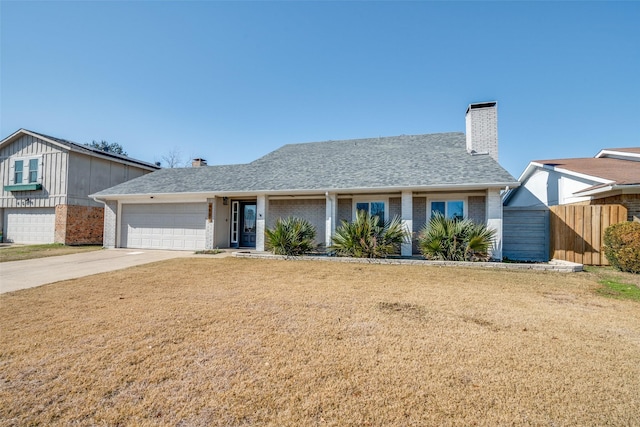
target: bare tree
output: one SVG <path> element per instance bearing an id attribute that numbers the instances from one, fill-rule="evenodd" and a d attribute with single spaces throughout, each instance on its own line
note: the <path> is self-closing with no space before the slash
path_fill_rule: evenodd
<path id="1" fill-rule="evenodd" d="M 170 150 L 167 154 L 162 156 L 162 161 L 165 167 L 170 168 L 175 168 L 180 167 L 185 165 L 185 162 L 182 153 L 179 148 L 175 147 Z"/>

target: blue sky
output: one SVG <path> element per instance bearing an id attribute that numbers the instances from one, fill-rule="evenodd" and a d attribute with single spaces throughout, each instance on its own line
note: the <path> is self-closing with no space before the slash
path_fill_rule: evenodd
<path id="1" fill-rule="evenodd" d="M 285 144 L 303 142 L 456 131 L 464 131 L 464 113 L 469 103 L 498 100 L 500 162 L 517 178 L 530 160 L 569 157 L 593 157 L 601 148 L 640 146 L 640 2 L 356 2 L 68 1 L 22 2 L 0 1 L 0 135 L 3 139 L 21 127 L 81 143 L 102 140 L 120 143 L 131 157 L 157 162 L 177 147 L 185 159 L 202 156 L 212 164 L 247 163 Z"/>

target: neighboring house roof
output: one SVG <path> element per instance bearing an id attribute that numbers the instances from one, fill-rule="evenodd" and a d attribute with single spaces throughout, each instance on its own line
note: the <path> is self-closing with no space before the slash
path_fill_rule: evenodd
<path id="1" fill-rule="evenodd" d="M 100 150 L 88 146 L 63 139 L 24 129 L 20 129 L 1 141 L 0 142 L 0 147 L 7 145 L 18 139 L 24 135 L 29 135 L 48 142 L 64 149 L 89 155 L 108 159 L 122 163 L 128 163 L 151 171 L 160 169 L 160 167 L 154 164 L 146 162 L 126 156 Z"/>
<path id="2" fill-rule="evenodd" d="M 640 155 L 640 147 L 628 147 L 624 148 L 607 148 L 602 150 L 601 153 L 604 152 L 609 152 L 613 153 L 615 152 L 632 154 L 636 154 Z M 596 157 L 602 157 L 599 153 Z"/>
<path id="3" fill-rule="evenodd" d="M 594 158 L 573 158 L 531 161 L 518 180 L 524 185 L 536 170 L 543 169 L 552 170 L 593 184 L 572 193 L 576 196 L 595 196 L 602 197 L 617 191 L 640 192 L 640 147 L 628 147 L 626 148 L 610 148 L 602 149 Z M 524 187 L 522 186 L 506 193 L 503 199 L 503 204 L 508 204 L 512 197 Z"/>
<path id="4" fill-rule="evenodd" d="M 640 184 L 640 162 L 636 161 L 623 160 L 614 158 L 599 157 L 601 158 L 580 158 L 533 161 L 534 164 L 553 167 L 557 170 L 561 169 L 591 177 L 597 181 L 604 181 L 615 184 Z"/>
<path id="5" fill-rule="evenodd" d="M 298 194 L 313 192 L 336 191 L 367 191 L 416 188 L 433 189 L 477 189 L 491 187 L 517 186 L 518 182 L 489 155 L 471 155 L 466 150 L 466 142 L 464 133 L 441 133 L 422 135 L 408 135 L 363 139 L 294 144 L 286 145 L 248 164 L 172 169 L 165 169 L 143 176 L 92 195 L 98 199 L 124 195 L 169 194 L 174 193 L 265 193 Z"/>

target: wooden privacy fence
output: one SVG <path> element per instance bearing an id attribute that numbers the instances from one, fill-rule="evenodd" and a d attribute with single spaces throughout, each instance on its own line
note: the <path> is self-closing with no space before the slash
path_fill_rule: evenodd
<path id="1" fill-rule="evenodd" d="M 562 205 L 550 207 L 550 258 L 590 265 L 609 265 L 602 249 L 604 232 L 608 226 L 627 220 L 627 209 L 621 205 Z"/>

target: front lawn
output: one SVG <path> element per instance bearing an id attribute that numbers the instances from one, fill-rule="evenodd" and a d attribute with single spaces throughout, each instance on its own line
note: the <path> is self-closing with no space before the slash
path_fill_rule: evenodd
<path id="1" fill-rule="evenodd" d="M 497 425 L 640 425 L 640 303 L 600 296 L 599 271 L 571 274 L 501 270 L 242 259 L 182 258 L 0 295 L 0 425 L 154 425 L 224 426 L 257 425 L 278 426 Z"/>
<path id="2" fill-rule="evenodd" d="M 66 246 L 68 245 L 53 243 L 55 244 L 23 245 L 17 245 L 8 247 L 0 248 L 0 262 L 14 261 L 38 258 L 71 254 L 83 252 L 94 251 L 102 249 L 102 246 L 89 245 L 87 246 Z"/>

